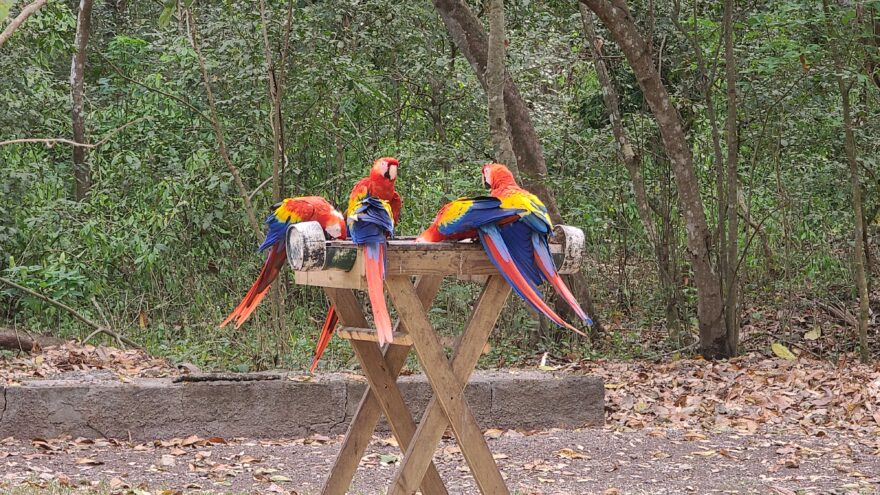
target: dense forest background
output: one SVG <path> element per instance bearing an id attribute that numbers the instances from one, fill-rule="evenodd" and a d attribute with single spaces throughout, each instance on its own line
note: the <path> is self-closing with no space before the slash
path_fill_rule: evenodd
<path id="1" fill-rule="evenodd" d="M 401 234 L 416 235 L 445 200 L 479 192 L 479 166 L 495 158 L 482 80 L 448 29 L 464 1 L 398 2 L 380 0 L 205 2 L 47 1 L 0 45 L 0 277 L 67 305 L 161 355 L 218 369 L 304 368 L 327 304 L 318 290 L 297 287 L 288 279 L 241 330 L 216 326 L 247 290 L 262 262 L 250 207 L 259 222 L 278 197 L 319 193 L 338 205 L 375 157 L 393 155 L 401 160 L 398 188 L 405 200 Z M 506 68 L 525 104 L 547 168 L 547 176 L 530 176 L 553 192 L 563 221 L 586 231 L 588 253 L 579 294 L 590 297 L 599 325 L 587 340 L 548 327 L 511 299 L 484 365 L 515 364 L 546 352 L 559 359 L 602 356 L 662 358 L 698 351 L 717 357 L 752 350 L 770 354 L 773 344 L 831 359 L 860 350 L 865 360 L 878 352 L 880 197 L 880 1 L 642 0 L 622 0 L 548 1 L 504 1 Z M 0 284 L 0 318 L 4 327 L 83 338 L 94 329 L 44 299 Z M 477 286 L 449 282 L 431 316 L 445 333 L 460 332 Z M 326 356 L 327 369 L 348 366 L 349 347 L 335 342 Z M 0 28 L 7 28 L 28 2 L 0 1 Z M 487 31 L 493 1 L 468 3 L 468 11 Z M 678 122 L 656 105 L 659 86 L 667 93 Z M 708 228 L 705 242 L 688 237 L 701 214 Z M 94 146 L 18 141 L 29 138 L 62 138 Z M 721 334 L 730 346 L 716 353 L 705 341 Z M 687 138 L 684 147 L 675 148 L 675 128 Z M 535 163 L 527 159 L 518 165 L 525 175 Z M 715 287 L 720 310 L 708 303 Z M 523 139 L 511 123 L 511 140 Z"/>

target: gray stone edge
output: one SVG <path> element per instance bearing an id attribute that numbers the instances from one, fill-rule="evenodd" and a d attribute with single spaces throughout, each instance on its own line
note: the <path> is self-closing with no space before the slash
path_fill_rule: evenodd
<path id="1" fill-rule="evenodd" d="M 356 375 L 326 374 L 303 381 L 284 375 L 278 381 L 173 383 L 170 378 L 108 381 L 39 380 L 2 388 L 0 411 L 0 437 L 48 438 L 66 435 L 91 438 L 104 437 L 144 441 L 193 435 L 258 438 L 287 438 L 321 434 L 327 435 L 344 433 L 358 406 L 366 386 L 365 379 Z M 464 393 L 481 427 L 509 429 L 573 428 L 604 425 L 604 382 L 598 376 L 525 371 L 489 371 L 474 373 Z M 431 390 L 423 375 L 411 375 L 400 378 L 401 392 L 416 417 L 420 417 L 431 395 Z M 383 420 L 378 429 L 388 432 Z"/>

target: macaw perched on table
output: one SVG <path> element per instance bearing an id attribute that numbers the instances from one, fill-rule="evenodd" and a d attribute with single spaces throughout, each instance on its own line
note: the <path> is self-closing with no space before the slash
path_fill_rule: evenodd
<path id="1" fill-rule="evenodd" d="M 346 239 L 347 231 L 343 215 L 338 211 L 324 198 L 315 196 L 306 196 L 286 199 L 274 205 L 265 222 L 269 226 L 266 236 L 259 248 L 260 252 L 270 249 L 266 261 L 256 280 L 240 303 L 220 325 L 222 327 L 235 320 L 235 328 L 239 328 L 248 318 L 268 292 L 272 283 L 277 277 L 286 260 L 285 234 L 290 224 L 316 220 L 324 230 L 326 236 L 335 239 Z"/>
<path id="2" fill-rule="evenodd" d="M 390 318 L 384 296 L 383 285 L 385 274 L 385 257 L 386 237 L 393 237 L 395 225 L 399 222 L 402 203 L 401 196 L 394 189 L 399 163 L 394 157 L 384 157 L 376 160 L 371 167 L 369 175 L 358 181 L 351 191 L 346 214 L 349 234 L 353 242 L 364 246 L 365 262 L 365 273 L 368 291 L 380 346 L 393 338 Z M 334 307 L 330 306 L 316 349 L 310 371 L 314 372 L 318 361 L 329 343 L 338 321 Z"/>
<path id="3" fill-rule="evenodd" d="M 549 238 L 553 229 L 546 207 L 537 197 L 517 185 L 512 173 L 503 165 L 491 163 L 484 166 L 482 170 L 483 183 L 491 189 L 491 196 L 458 199 L 442 207 L 431 226 L 418 236 L 417 242 L 433 242 L 479 238 L 489 258 L 518 295 L 553 322 L 583 335 L 584 334 L 566 322 L 543 301 L 538 286 L 545 281 L 549 281 L 559 294 L 587 324 L 592 324 L 592 320 L 582 309 L 558 274 L 549 249 Z"/>

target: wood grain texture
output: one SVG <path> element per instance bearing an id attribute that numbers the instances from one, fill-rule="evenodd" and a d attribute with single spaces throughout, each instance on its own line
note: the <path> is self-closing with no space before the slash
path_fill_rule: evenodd
<path id="1" fill-rule="evenodd" d="M 368 388 L 362 398 L 355 416 L 350 424 L 340 451 L 332 467 L 321 493 L 325 495 L 341 495 L 347 493 L 358 465 L 366 450 L 382 411 L 381 406 L 372 388 Z M 410 350 L 410 346 L 389 345 L 383 353 L 389 376 L 396 379 L 405 363 Z M 418 298 L 422 306 L 429 308 L 440 287 L 442 277 L 419 277 L 417 284 Z M 399 321 L 394 330 L 406 330 L 406 326 Z M 359 319 L 353 324 L 365 326 L 365 322 Z M 350 299 L 345 297 L 345 304 L 350 304 Z M 324 289 L 329 294 L 333 289 Z M 352 323 L 342 320 L 343 323 Z"/>
<path id="2" fill-rule="evenodd" d="M 374 342 L 378 342 L 378 336 L 376 331 L 372 328 L 352 327 L 338 327 L 335 334 L 342 339 L 350 340 Z M 399 345 L 412 346 L 412 341 L 408 334 L 401 332 L 393 332 L 393 337 L 392 344 Z"/>
<path id="3" fill-rule="evenodd" d="M 439 405 L 449 422 L 473 476 L 483 494 L 505 494 L 509 493 L 480 429 L 463 396 L 464 382 L 458 378 L 452 369 L 435 332 L 431 325 L 409 278 L 404 276 L 391 276 L 386 279 L 386 286 L 397 311 L 413 339 L 414 348 Z M 475 326 L 482 329 L 488 335 L 502 306 L 498 304 L 486 312 L 481 322 L 475 322 Z M 483 344 L 475 345 L 476 341 L 467 342 L 463 341 L 459 348 L 473 347 L 478 356 Z M 434 451 L 436 443 L 429 445 L 421 442 L 413 449 Z"/>
<path id="4" fill-rule="evenodd" d="M 432 275 L 466 277 L 478 277 L 496 274 L 497 270 L 485 254 L 480 243 L 466 242 L 417 243 L 412 239 L 396 239 L 388 242 L 386 267 L 388 276 L 405 275 Z M 324 245 L 325 252 L 322 265 L 313 264 L 314 269 L 307 269 L 301 264 L 291 265 L 295 272 L 297 284 L 365 290 L 362 249 L 350 241 L 326 241 Z M 550 249 L 560 273 L 564 274 L 577 272 L 583 262 L 583 231 L 574 227 L 565 226 L 556 230 L 557 235 L 551 238 Z M 298 260 L 306 256 L 288 252 L 289 259 Z M 317 257 L 312 253 L 306 257 L 313 258 Z"/>
<path id="5" fill-rule="evenodd" d="M 467 383 L 504 304 L 511 291 L 510 287 L 499 274 L 489 278 L 475 305 L 469 321 L 452 357 L 452 370 L 462 387 Z M 389 495 L 409 494 L 414 492 L 431 461 L 435 449 L 448 425 L 448 421 L 437 400 L 434 396 L 428 403 L 413 440 L 406 452 L 398 472 L 392 482 Z"/>

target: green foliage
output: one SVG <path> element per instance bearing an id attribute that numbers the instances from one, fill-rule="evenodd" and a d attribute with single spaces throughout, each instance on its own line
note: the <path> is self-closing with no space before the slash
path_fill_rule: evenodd
<path id="1" fill-rule="evenodd" d="M 273 326 L 266 303 L 240 331 L 214 327 L 248 289 L 262 261 L 230 174 L 218 156 L 198 65 L 176 0 L 131 3 L 120 13 L 108 3 L 96 3 L 86 80 L 88 140 L 108 140 L 88 155 L 95 183 L 86 201 L 72 202 L 71 153 L 67 146 L 11 145 L 0 148 L 0 274 L 61 300 L 99 321 L 92 299 L 103 307 L 113 325 L 162 354 L 216 368 L 305 367 L 326 302 L 318 292 L 282 281 L 286 312 L 281 323 Z M 294 3 L 282 92 L 287 164 L 283 174 L 285 195 L 322 194 L 339 204 L 373 158 L 388 154 L 400 157 L 405 213 L 400 233 L 416 235 L 444 201 L 480 191 L 478 166 L 491 159 L 484 94 L 470 65 L 454 47 L 429 2 L 348 1 Z M 841 119 L 828 43 L 841 40 L 854 46 L 859 41 L 855 8 L 835 9 L 834 33 L 826 30 L 821 5 L 788 0 L 745 7 L 736 24 L 742 142 L 740 179 L 750 214 L 767 234 L 775 260 L 766 259 L 748 227 L 740 232 L 745 305 L 761 301 L 770 291 L 822 294 L 847 292 L 851 214 L 840 130 Z M 509 70 L 527 101 L 547 159 L 551 182 L 566 221 L 587 231 L 590 276 L 601 316 L 622 315 L 634 322 L 651 322 L 663 317 L 652 248 L 644 234 L 604 111 L 599 86 L 585 51 L 579 16 L 571 2 L 508 2 Z M 251 191 L 272 174 L 272 148 L 267 81 L 259 12 L 226 2 L 188 4 L 193 10 L 231 158 Z M 0 52 L 0 140 L 24 137 L 70 136 L 68 76 L 76 16 L 68 3 L 51 1 L 24 24 Z M 711 132 L 691 41 L 670 23 L 671 6 L 660 2 L 651 21 L 647 2 L 630 2 L 644 33 L 650 27 L 664 80 L 686 121 L 710 221 L 715 219 Z M 606 32 L 604 49 L 621 99 L 625 124 L 643 159 L 645 181 L 656 212 L 670 211 L 673 254 L 686 261 L 674 180 L 651 116 L 632 73 Z M 495 345 L 483 364 L 516 362 L 544 351 L 582 355 L 596 351 L 577 340 L 558 342 L 543 338 L 529 311 L 514 304 L 502 317 Z M 855 59 L 848 61 L 862 162 L 867 170 L 878 173 L 878 94 Z M 82 336 L 87 329 L 39 300 L 0 287 L 1 316 L 23 326 Z M 683 2 L 681 24 L 713 65 L 720 40 L 720 6 L 699 2 Z M 459 333 L 476 288 L 447 283 L 431 316 L 444 333 Z M 269 39 L 277 55 L 286 31 L 287 2 L 267 2 Z M 606 347 L 625 356 L 641 355 L 634 330 L 612 323 Z M 330 367 L 345 367 L 350 357 L 349 347 L 333 342 L 327 360 Z M 866 212 L 880 208 L 880 181 L 865 181 Z M 686 269 L 676 277 L 683 283 L 684 314 L 692 317 L 694 292 Z M 260 217 L 272 203 L 270 186 L 252 196 Z M 711 86 L 720 120 L 724 118 L 724 88 L 721 79 Z"/>

